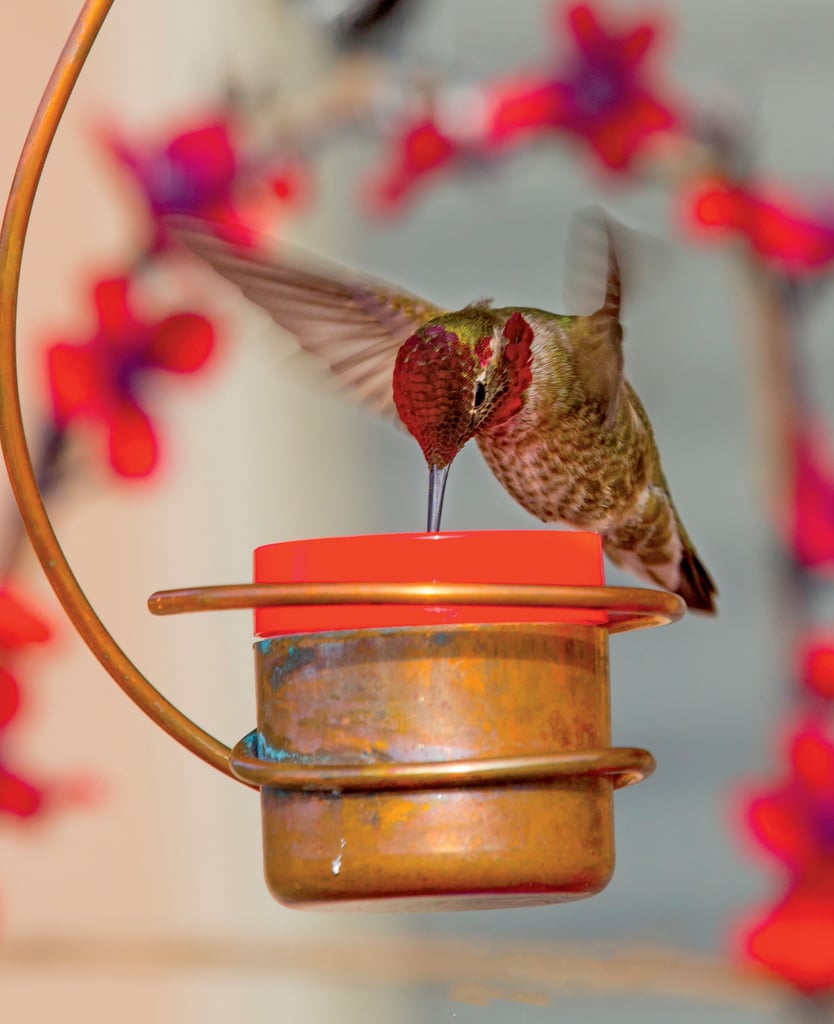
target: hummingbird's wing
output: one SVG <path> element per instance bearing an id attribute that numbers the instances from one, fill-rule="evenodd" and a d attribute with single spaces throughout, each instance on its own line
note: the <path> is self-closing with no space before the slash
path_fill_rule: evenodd
<path id="1" fill-rule="evenodd" d="M 402 343 L 424 324 L 445 311 L 394 286 L 291 253 L 284 245 L 277 255 L 256 247 L 240 247 L 216 235 L 212 222 L 194 217 L 176 216 L 165 221 L 180 242 L 270 314 L 279 325 L 294 335 L 300 346 L 324 362 L 344 386 L 369 407 L 398 422 L 393 396 L 392 379 L 396 354 Z"/>

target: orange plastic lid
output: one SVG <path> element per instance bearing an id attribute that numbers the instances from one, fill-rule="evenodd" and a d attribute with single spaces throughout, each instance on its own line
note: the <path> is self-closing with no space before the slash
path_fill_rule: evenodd
<path id="1" fill-rule="evenodd" d="M 600 535 L 586 532 L 534 531 L 500 531 L 494 532 L 391 534 L 317 539 L 271 544 L 257 548 L 254 553 L 254 581 L 260 583 L 365 583 L 478 583 L 601 586 L 604 582 Z M 605 612 L 584 609 L 462 605 L 356 605 L 269 607 L 255 609 L 255 633 L 258 637 L 337 630 L 463 623 L 508 622 L 577 622 L 595 624 L 606 622 Z"/>

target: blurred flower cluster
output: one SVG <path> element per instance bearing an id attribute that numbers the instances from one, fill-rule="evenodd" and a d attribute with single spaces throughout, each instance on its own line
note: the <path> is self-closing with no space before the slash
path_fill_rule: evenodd
<path id="1" fill-rule="evenodd" d="M 441 171 L 488 164 L 525 146 L 564 138 L 579 145 L 597 166 L 614 173 L 632 173 L 656 139 L 675 132 L 683 118 L 678 104 L 668 99 L 649 58 L 660 26 L 654 20 L 615 25 L 592 4 L 565 6 L 554 6 L 553 36 L 559 51 L 543 68 L 523 69 L 513 76 L 466 89 L 454 87 L 434 92 L 413 119 L 405 119 L 392 133 L 390 149 L 379 172 L 371 179 L 368 195 L 376 212 L 395 212 L 429 180 L 435 180 Z"/>
<path id="2" fill-rule="evenodd" d="M 746 933 L 746 947 L 751 956 L 805 992 L 816 993 L 834 988 L 834 734 L 822 717 L 803 720 L 789 733 L 781 755 L 782 777 L 768 789 L 755 792 L 746 804 L 748 826 L 753 837 L 768 854 L 782 863 L 784 885 L 774 904 L 765 908 Z M 834 647 L 807 653 L 817 666 L 834 656 Z"/>
<path id="3" fill-rule="evenodd" d="M 172 254 L 172 245 L 166 234 L 165 218 L 178 214 L 208 216 L 226 237 L 242 245 L 250 244 L 262 219 L 273 225 L 278 211 L 296 206 L 306 191 L 306 175 L 299 160 L 281 152 L 267 158 L 251 156 L 240 140 L 244 134 L 239 118 L 232 112 L 197 117 L 146 144 L 132 144 L 115 131 L 103 133 L 104 146 L 127 175 L 140 200 L 145 229 L 141 251 L 112 272 L 91 282 L 95 321 L 91 331 L 81 339 L 57 337 L 46 348 L 46 367 L 53 414 L 53 430 L 62 437 L 77 430 L 99 432 L 110 468 L 123 478 L 146 478 L 159 464 L 159 432 L 149 409 L 160 374 L 192 375 L 203 369 L 216 351 L 217 326 L 201 312 L 179 310 L 159 316 L 143 289 L 143 280 Z"/>
<path id="4" fill-rule="evenodd" d="M 185 374 L 200 371 L 214 350 L 215 328 L 205 316 L 191 312 L 180 312 L 155 320 L 138 313 L 129 300 L 130 280 L 125 277 L 97 280 L 92 291 L 97 321 L 90 337 L 80 341 L 54 341 L 46 351 L 48 380 L 56 430 L 63 433 L 87 422 L 105 435 L 109 466 L 122 477 L 147 477 L 158 464 L 158 433 L 142 402 L 152 386 L 154 376 L 161 371 Z"/>

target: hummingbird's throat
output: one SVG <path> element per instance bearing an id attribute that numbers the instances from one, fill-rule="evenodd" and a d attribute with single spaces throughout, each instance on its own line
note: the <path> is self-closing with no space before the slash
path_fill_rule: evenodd
<path id="1" fill-rule="evenodd" d="M 439 532 L 440 528 L 444 495 L 447 478 L 451 462 L 441 468 L 434 465 L 430 466 L 428 503 L 428 517 L 427 532 Z"/>

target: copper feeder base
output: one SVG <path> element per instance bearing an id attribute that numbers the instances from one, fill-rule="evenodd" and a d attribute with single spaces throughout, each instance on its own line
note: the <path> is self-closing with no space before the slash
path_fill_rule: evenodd
<path id="1" fill-rule="evenodd" d="M 288 773 L 288 788 L 262 787 L 265 869 L 270 891 L 283 905 L 321 909 L 448 910 L 504 907 L 568 901 L 591 896 L 604 888 L 614 870 L 613 788 L 649 773 L 654 763 L 645 750 L 610 750 L 608 634 L 604 626 L 514 624 L 361 630 L 276 637 L 256 644 L 259 732 L 235 750 L 240 760 L 248 753 Z M 320 773 L 329 764 L 340 777 L 330 784 Z M 358 766 L 346 792 L 345 766 Z M 311 769 L 310 792 L 302 789 L 305 766 Z M 398 779 L 392 774 L 406 765 L 416 769 Z"/>

